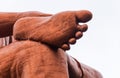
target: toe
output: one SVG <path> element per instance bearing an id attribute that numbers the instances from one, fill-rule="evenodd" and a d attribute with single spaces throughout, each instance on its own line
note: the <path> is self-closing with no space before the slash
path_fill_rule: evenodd
<path id="1" fill-rule="evenodd" d="M 70 38 L 68 42 L 70 43 L 68 44 L 75 44 L 76 43 L 76 39 L 74 38 Z"/>
<path id="2" fill-rule="evenodd" d="M 90 11 L 84 10 L 80 10 L 82 11 L 77 11 L 75 12 L 76 16 L 77 22 L 83 22 L 83 23 L 88 21 L 91 20 L 92 16 L 92 13 Z"/>
<path id="3" fill-rule="evenodd" d="M 77 39 L 81 38 L 83 35 L 83 33 L 79 31 L 78 32 L 77 31 L 75 35 L 76 39 Z"/>
<path id="4" fill-rule="evenodd" d="M 88 27 L 88 25 L 86 24 L 82 24 L 84 25 L 78 25 L 77 27 L 78 31 L 84 32 L 87 31 Z"/>
<path id="5" fill-rule="evenodd" d="M 70 49 L 70 45 L 68 44 L 64 44 L 60 47 L 64 50 L 69 50 Z"/>

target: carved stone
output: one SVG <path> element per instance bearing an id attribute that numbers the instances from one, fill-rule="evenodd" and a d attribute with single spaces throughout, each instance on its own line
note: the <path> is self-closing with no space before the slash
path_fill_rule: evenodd
<path id="1" fill-rule="evenodd" d="M 76 40 L 80 38 L 87 29 L 87 24 L 79 25 L 79 23 L 84 23 L 88 21 L 92 18 L 92 16 L 91 12 L 84 10 L 80 11 L 69 11 L 58 13 L 54 15 L 49 14 L 45 14 L 40 12 L 31 11 L 31 12 L 11 13 L 0 13 L 0 18 L 4 18 L 0 20 L 0 28 L 1 26 L 0 32 L 2 32 L 1 37 L 9 36 L 13 34 L 13 37 L 16 39 L 12 43 L 0 49 L 0 78 L 102 78 L 102 77 L 99 72 L 98 72 L 92 68 L 80 63 L 75 59 L 68 55 L 68 54 L 64 51 L 69 49 L 70 44 L 75 44 Z M 8 32 L 3 31 L 3 29 L 7 31 L 8 29 Z M 7 18 L 10 17 L 12 18 Z"/>

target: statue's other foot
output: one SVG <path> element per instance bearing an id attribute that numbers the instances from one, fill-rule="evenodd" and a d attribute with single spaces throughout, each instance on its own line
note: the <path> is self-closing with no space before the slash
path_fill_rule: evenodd
<path id="1" fill-rule="evenodd" d="M 77 23 L 84 23 L 88 21 L 92 18 L 92 16 L 91 12 L 84 10 L 80 11 L 68 11 L 59 13 L 49 17 L 31 17 L 23 18 L 17 21 L 14 26 L 14 30 L 13 34 L 16 40 L 27 40 L 27 39 L 40 42 L 56 47 L 60 47 L 64 49 L 65 50 L 69 49 L 69 45 L 69 44 L 73 44 L 77 41 L 75 40 L 80 38 L 81 36 L 82 38 L 82 32 L 86 31 L 87 30 L 87 26 L 85 25 L 81 25 L 81 26 Z M 68 47 L 66 47 L 67 45 Z"/>

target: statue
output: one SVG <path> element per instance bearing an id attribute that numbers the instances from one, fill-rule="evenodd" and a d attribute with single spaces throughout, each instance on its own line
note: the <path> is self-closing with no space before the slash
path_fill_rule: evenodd
<path id="1" fill-rule="evenodd" d="M 68 11 L 55 14 L 55 15 L 38 12 L 34 11 L 24 12 L 1 12 L 0 15 L 0 37 L 13 36 L 12 41 L 13 42 L 8 45 L 1 48 L 0 49 L 0 78 L 102 78 L 101 74 L 97 71 L 92 68 L 80 63 L 75 59 L 68 55 L 65 51 L 70 49 L 70 44 L 75 44 L 76 40 L 82 37 L 84 32 L 87 30 L 87 24 L 79 25 L 79 23 L 84 23 L 88 21 L 92 18 L 92 16 L 91 12 L 84 10 L 80 10 L 82 11 Z"/>

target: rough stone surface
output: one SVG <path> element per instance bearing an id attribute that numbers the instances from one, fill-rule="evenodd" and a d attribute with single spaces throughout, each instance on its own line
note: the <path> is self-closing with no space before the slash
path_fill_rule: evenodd
<path id="1" fill-rule="evenodd" d="M 67 54 L 66 54 L 64 50 L 68 49 L 70 45 L 68 44 L 75 44 L 76 40 L 81 37 L 83 32 L 87 30 L 87 26 L 85 25 L 79 25 L 79 23 L 83 23 L 89 21 L 92 17 L 92 16 L 91 12 L 84 10 L 80 11 L 68 11 L 55 14 L 56 15 L 46 14 L 42 13 L 33 11 L 32 12 L 12 13 L 0 13 L 0 18 L 4 19 L 0 19 L 0 31 L 3 32 L 0 37 L 4 37 L 10 35 L 12 35 L 12 30 L 14 30 L 13 35 L 16 40 L 9 45 L 2 48 L 0 48 L 0 78 L 102 78 L 102 77 L 99 72 L 98 72 L 92 68 L 78 62 L 78 61 Z M 6 27 L 8 31 L 7 33 L 3 31 L 2 30 L 2 29 L 6 29 Z M 62 49 L 58 47 L 63 47 Z M 7 18 L 10 17 L 12 18 Z M 14 29 L 13 27 L 14 24 Z M 80 26 L 82 27 L 77 27 Z M 57 48 L 54 47 L 56 46 Z"/>
<path id="2" fill-rule="evenodd" d="M 67 60 L 65 56 L 65 52 L 64 51 L 59 49 L 57 50 L 52 49 L 48 46 L 41 43 L 39 43 L 27 40 L 28 41 L 21 41 L 15 42 L 1 49 L 0 50 L 0 78 L 68 78 L 68 73 L 67 64 L 66 60 Z"/>
<path id="3" fill-rule="evenodd" d="M 77 30 L 77 26 L 79 22 L 85 22 L 89 21 L 92 17 L 92 16 L 91 12 L 84 10 L 82 11 L 69 11 L 58 13 L 52 16 L 48 17 L 42 17 L 44 18 L 38 17 L 29 17 L 23 18 L 19 20 L 15 23 L 14 28 L 13 34 L 16 40 L 25 40 L 27 39 L 35 41 L 41 42 L 57 47 L 61 47 L 63 43 L 66 43 L 70 38 L 75 37 L 75 34 Z"/>

